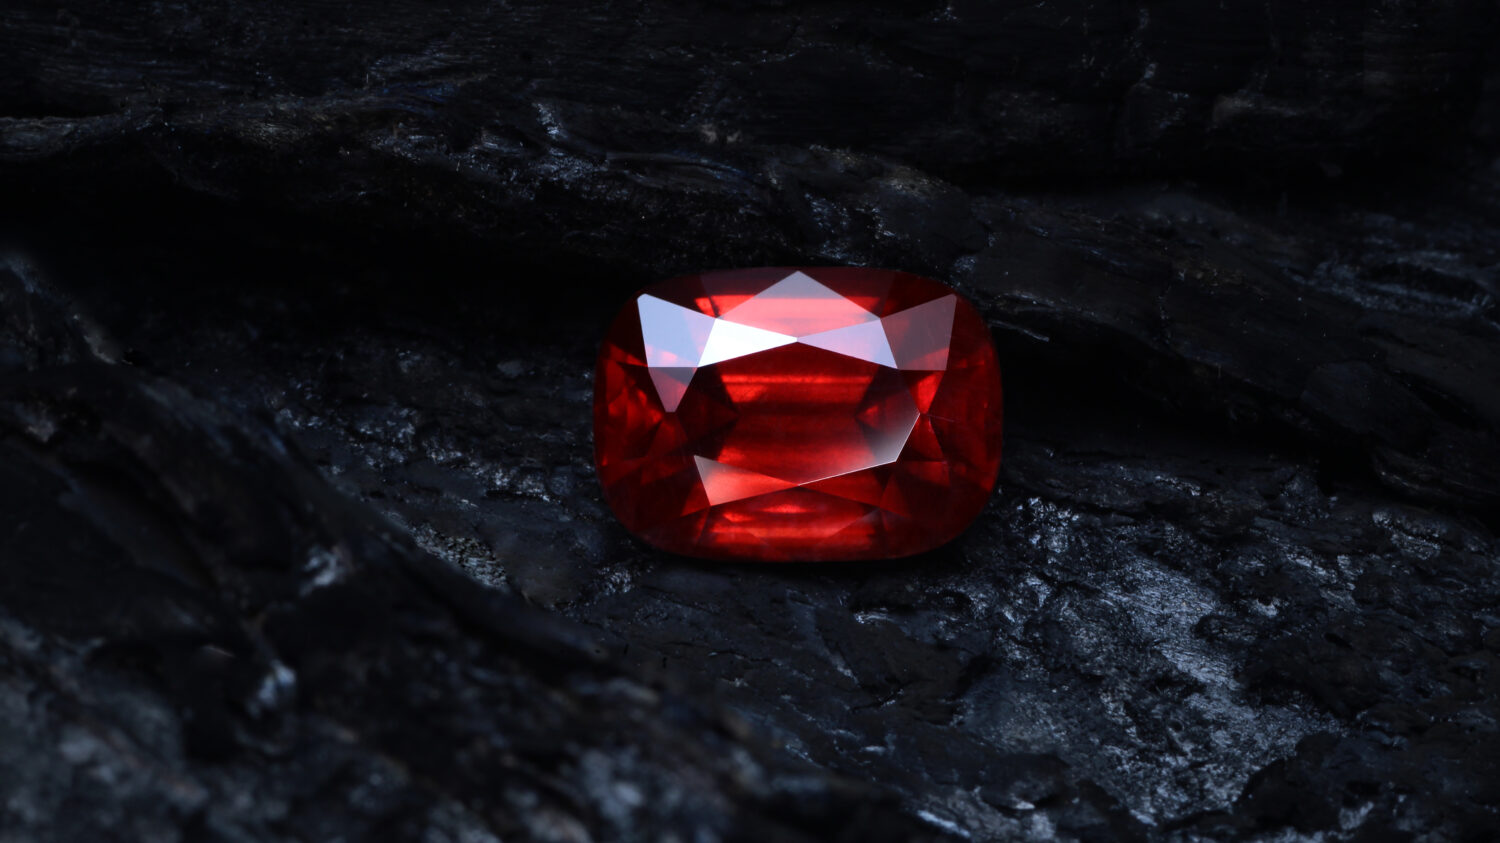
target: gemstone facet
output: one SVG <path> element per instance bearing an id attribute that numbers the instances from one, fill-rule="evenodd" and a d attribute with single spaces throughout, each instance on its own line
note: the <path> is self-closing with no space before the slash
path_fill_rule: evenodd
<path id="1" fill-rule="evenodd" d="M 635 535 L 666 551 L 703 558 L 806 561 L 891 558 L 919 553 L 950 541 L 978 515 L 993 489 L 1000 464 L 1002 405 L 999 365 L 986 325 L 972 305 L 941 283 L 907 273 L 857 268 L 766 268 L 705 273 L 663 281 L 638 294 L 618 315 L 603 341 L 595 381 L 595 457 L 606 500 L 622 523 Z"/>

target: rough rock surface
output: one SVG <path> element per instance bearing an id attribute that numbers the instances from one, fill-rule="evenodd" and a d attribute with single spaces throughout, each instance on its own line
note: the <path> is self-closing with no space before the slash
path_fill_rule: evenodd
<path id="1" fill-rule="evenodd" d="M 1500 101 L 1493 3 L 955 3 L 943 5 L 576 3 L 374 4 L 44 4 L 21 0 L 0 10 L 0 540 L 0 840 L 165 840 L 1490 839 L 1500 823 Z M 717 566 L 660 556 L 626 536 L 605 512 L 590 468 L 590 379 L 596 336 L 635 286 L 679 271 L 767 263 L 857 263 L 899 267 L 955 282 L 991 320 L 1007 373 L 1007 459 L 992 507 L 957 544 L 917 559 L 844 566 Z"/>

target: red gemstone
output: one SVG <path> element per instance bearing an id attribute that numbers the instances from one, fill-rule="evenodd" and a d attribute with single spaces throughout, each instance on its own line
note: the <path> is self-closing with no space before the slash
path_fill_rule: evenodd
<path id="1" fill-rule="evenodd" d="M 900 557 L 931 549 L 954 538 L 978 515 L 993 489 L 1000 464 L 1002 404 L 999 367 L 986 325 L 972 305 L 941 283 L 907 273 L 856 268 L 766 268 L 706 273 L 664 281 L 640 293 L 618 314 L 603 343 L 595 379 L 595 459 L 607 502 L 628 530 L 663 550 L 696 557 L 761 560 L 841 560 Z"/>

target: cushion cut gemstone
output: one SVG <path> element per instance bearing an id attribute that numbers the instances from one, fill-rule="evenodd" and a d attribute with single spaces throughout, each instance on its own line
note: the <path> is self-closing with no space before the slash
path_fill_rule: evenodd
<path id="1" fill-rule="evenodd" d="M 599 357 L 595 389 L 595 457 L 607 502 L 624 525 L 643 540 L 670 552 L 704 558 L 805 561 L 888 558 L 917 554 L 955 538 L 983 508 L 994 486 L 1000 462 L 1002 405 L 999 367 L 987 327 L 973 306 L 944 284 L 907 273 L 857 268 L 771 268 L 704 273 L 660 282 L 633 298 L 609 328 Z"/>

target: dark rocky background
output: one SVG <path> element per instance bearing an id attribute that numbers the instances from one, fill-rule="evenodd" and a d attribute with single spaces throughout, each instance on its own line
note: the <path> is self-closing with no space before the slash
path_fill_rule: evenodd
<path id="1" fill-rule="evenodd" d="M 628 2 L 118 3 L 9 0 L 0 16 L 0 841 L 304 841 L 1086 839 L 1493 840 L 1500 825 L 1500 75 L 1495 3 L 1476 0 L 937 3 Z M 722 266 L 832 263 L 891 266 L 952 281 L 990 318 L 1007 373 L 1007 462 L 992 507 L 959 542 L 920 559 L 843 566 L 717 566 L 660 556 L 626 536 L 603 508 L 589 462 L 591 357 L 605 321 L 636 287 L 662 276 Z"/>

